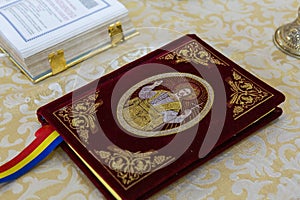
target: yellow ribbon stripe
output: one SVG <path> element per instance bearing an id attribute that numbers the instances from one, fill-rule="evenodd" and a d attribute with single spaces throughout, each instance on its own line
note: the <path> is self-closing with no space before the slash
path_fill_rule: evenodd
<path id="1" fill-rule="evenodd" d="M 55 139 L 59 137 L 59 135 L 57 131 L 53 131 L 39 146 L 26 157 L 21 161 L 17 164 L 9 169 L 1 173 L 0 174 L 0 179 L 8 176 L 16 172 L 21 169 L 29 163 L 44 151 Z"/>

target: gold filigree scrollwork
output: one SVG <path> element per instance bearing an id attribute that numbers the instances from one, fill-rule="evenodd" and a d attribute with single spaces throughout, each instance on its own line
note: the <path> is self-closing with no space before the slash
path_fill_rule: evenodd
<path id="1" fill-rule="evenodd" d="M 95 154 L 99 156 L 100 160 L 104 162 L 103 164 L 108 166 L 110 170 L 116 173 L 116 177 L 122 185 L 126 188 L 128 188 L 145 177 L 147 174 L 152 173 L 167 164 L 175 158 L 170 156 L 158 155 L 156 151 L 147 152 L 143 153 L 139 152 L 133 152 L 126 150 L 121 149 L 116 147 L 110 146 L 107 151 L 102 151 L 94 150 Z"/>
<path id="2" fill-rule="evenodd" d="M 63 121 L 67 122 L 70 128 L 75 129 L 79 136 L 81 140 L 87 144 L 88 144 L 89 135 L 90 131 L 91 133 L 95 133 L 97 130 L 97 124 L 96 126 L 97 118 L 96 113 L 98 109 L 103 103 L 102 99 L 98 100 L 98 91 L 97 93 L 90 95 L 85 98 L 75 102 L 59 110 L 57 114 L 58 117 L 62 118 Z"/>
<path id="3" fill-rule="evenodd" d="M 181 46 L 170 52 L 158 58 L 161 60 L 165 60 L 170 61 L 177 63 L 186 63 L 191 62 L 197 64 L 201 64 L 206 66 L 210 63 L 220 65 L 226 65 L 225 63 L 216 58 L 207 50 L 196 41 L 191 41 L 182 46 Z"/>
<path id="4" fill-rule="evenodd" d="M 253 108 L 267 99 L 273 95 L 271 94 L 266 91 L 246 78 L 242 77 L 242 75 L 235 71 L 233 71 L 232 78 L 228 78 L 227 81 L 231 88 L 232 93 L 233 92 L 230 96 L 231 98 L 228 104 L 229 107 L 235 106 L 233 108 L 233 116 L 235 120 L 251 109 Z"/>

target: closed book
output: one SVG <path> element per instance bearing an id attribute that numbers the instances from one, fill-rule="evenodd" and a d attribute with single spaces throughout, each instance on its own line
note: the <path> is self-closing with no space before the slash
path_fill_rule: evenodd
<path id="1" fill-rule="evenodd" d="M 55 75 L 68 68 L 129 38 L 136 34 L 135 29 L 129 18 L 127 9 L 121 3 L 116 0 L 62 0 L 58 1 L 54 0 L 41 0 L 37 1 L 18 0 L 14 1 L 0 1 L 0 50 L 7 54 L 16 65 L 31 81 L 35 83 L 52 75 Z"/>
<path id="2" fill-rule="evenodd" d="M 283 94 L 244 69 L 217 51 L 195 35 L 191 34 L 182 37 L 110 73 L 38 109 L 37 113 L 42 125 L 52 125 L 65 141 L 61 146 L 75 162 L 107 198 L 126 199 L 145 199 L 244 138 L 280 116 L 283 111 L 278 107 L 285 99 Z"/>

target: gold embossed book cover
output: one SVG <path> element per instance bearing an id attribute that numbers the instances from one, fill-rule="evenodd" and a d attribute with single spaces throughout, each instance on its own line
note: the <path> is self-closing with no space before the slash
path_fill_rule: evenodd
<path id="1" fill-rule="evenodd" d="M 284 101 L 284 95 L 272 87 L 251 74 L 218 52 L 195 35 L 184 36 L 105 76 L 42 107 L 37 111 L 41 124 L 53 126 L 65 141 L 61 146 L 85 173 L 95 185 L 107 198 L 128 199 L 145 199 L 220 153 L 247 136 L 280 116 L 283 111 L 277 106 Z"/>

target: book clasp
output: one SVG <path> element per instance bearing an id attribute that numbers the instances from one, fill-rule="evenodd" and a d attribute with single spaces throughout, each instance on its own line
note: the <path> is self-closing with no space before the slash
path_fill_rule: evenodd
<path id="1" fill-rule="evenodd" d="M 109 35 L 111 39 L 111 44 L 112 46 L 116 46 L 119 43 L 125 40 L 124 36 L 121 21 L 120 23 L 119 21 L 115 23 L 110 25 L 108 28 Z"/>
<path id="2" fill-rule="evenodd" d="M 64 54 L 64 50 L 62 49 L 61 49 L 51 53 L 48 56 L 49 63 L 52 70 L 52 75 L 55 75 L 67 69 L 68 67 Z M 108 27 L 108 31 L 111 41 L 111 46 L 117 46 L 117 44 L 124 41 L 125 39 L 123 32 L 122 26 L 121 22 L 117 22 L 113 24 L 112 24 Z"/>
<path id="3" fill-rule="evenodd" d="M 60 49 L 55 52 L 50 53 L 48 56 L 49 63 L 52 70 L 52 75 L 58 74 L 59 73 L 63 71 L 68 68 L 67 67 L 66 60 L 64 54 L 64 50 Z"/>

